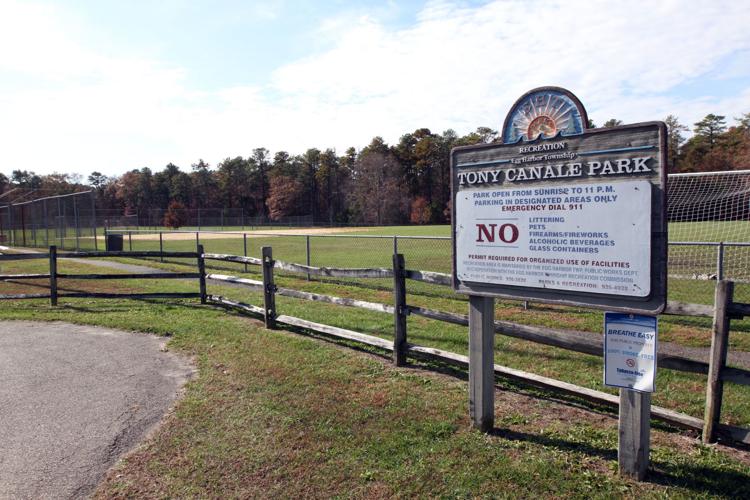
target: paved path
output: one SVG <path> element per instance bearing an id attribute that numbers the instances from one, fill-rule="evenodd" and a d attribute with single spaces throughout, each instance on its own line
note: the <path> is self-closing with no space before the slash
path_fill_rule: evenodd
<path id="1" fill-rule="evenodd" d="M 159 421 L 175 400 L 181 387 L 195 370 L 186 359 L 161 349 L 166 339 L 150 335 L 62 323 L 41 323 L 22 321 L 0 322 L 0 498 L 79 498 L 91 493 L 106 472 L 122 454 L 134 447 Z"/>

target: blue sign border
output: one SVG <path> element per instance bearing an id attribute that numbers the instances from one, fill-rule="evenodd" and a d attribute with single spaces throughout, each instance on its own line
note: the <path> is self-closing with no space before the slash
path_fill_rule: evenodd
<path id="1" fill-rule="evenodd" d="M 604 367 L 603 371 L 604 385 L 609 387 L 613 387 L 631 390 L 636 392 L 649 393 L 656 391 L 656 377 L 658 365 L 658 318 L 655 316 L 625 313 L 609 312 L 605 312 L 604 317 Z M 642 391 L 631 387 L 606 383 L 607 363 L 607 356 L 608 324 L 611 323 L 621 323 L 630 324 L 641 327 L 653 328 L 656 335 L 654 341 L 654 350 L 655 356 L 653 361 L 654 365 L 654 376 L 653 391 Z"/>

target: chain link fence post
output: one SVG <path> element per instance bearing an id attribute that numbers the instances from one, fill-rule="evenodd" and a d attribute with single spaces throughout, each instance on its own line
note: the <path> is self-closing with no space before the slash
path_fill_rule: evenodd
<path id="1" fill-rule="evenodd" d="M 310 239 L 310 235 L 306 235 L 306 263 L 309 268 L 311 265 L 311 254 Z M 311 276 L 308 272 L 307 277 L 307 281 L 311 281 Z"/>

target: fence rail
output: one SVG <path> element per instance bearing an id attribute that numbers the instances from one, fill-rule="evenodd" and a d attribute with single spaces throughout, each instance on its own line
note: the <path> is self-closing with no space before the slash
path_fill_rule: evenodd
<path id="1" fill-rule="evenodd" d="M 50 274 L 0 275 L 5 280 L 50 279 L 50 294 L 26 294 L 0 295 L 0 299 L 49 298 L 53 306 L 58 303 L 57 279 L 135 279 L 159 277 L 165 279 L 199 279 L 200 293 L 156 293 L 120 294 L 75 292 L 58 295 L 73 298 L 200 298 L 202 303 L 211 303 L 263 316 L 266 326 L 273 328 L 280 323 L 337 338 L 361 343 L 392 352 L 395 364 L 402 364 L 408 355 L 463 366 L 468 366 L 468 357 L 434 348 L 409 344 L 407 340 L 406 316 L 413 314 L 439 321 L 465 326 L 469 324 L 469 316 L 408 305 L 406 298 L 406 279 L 448 286 L 452 277 L 447 274 L 405 269 L 403 255 L 394 255 L 394 268 L 320 268 L 273 259 L 271 247 L 263 247 L 263 259 L 221 254 L 205 254 L 199 245 L 197 252 L 168 252 L 163 256 L 188 257 L 197 259 L 199 273 L 113 274 L 63 274 L 57 272 L 57 258 L 128 257 L 160 256 L 160 252 L 73 252 L 59 257 L 53 245 L 48 254 L 12 254 L 0 255 L 3 260 L 13 260 L 50 258 Z M 710 362 L 675 354 L 662 345 L 658 354 L 658 363 L 662 368 L 708 375 L 706 415 L 701 419 L 663 408 L 652 407 L 652 416 L 669 423 L 703 432 L 705 443 L 720 439 L 750 444 L 750 430 L 719 423 L 724 381 L 750 386 L 750 370 L 726 366 L 726 357 L 730 320 L 748 315 L 750 305 L 733 302 L 731 281 L 718 281 L 714 307 L 697 304 L 671 302 L 665 313 L 686 316 L 714 317 L 714 327 Z M 277 313 L 275 295 L 365 309 L 394 316 L 394 341 Z M 367 278 L 393 277 L 394 281 L 394 305 L 383 304 L 277 287 L 272 276 L 275 269 L 305 274 Z M 603 356 L 602 339 L 585 332 L 531 326 L 505 321 L 494 321 L 495 333 L 588 355 Z M 620 404 L 617 396 L 495 364 L 495 376 L 509 378 L 610 406 Z M 263 292 L 263 307 L 246 304 L 215 295 L 209 295 L 206 290 L 206 279 L 249 287 Z M 263 267 L 263 281 L 218 274 L 205 274 L 205 259 L 244 263 Z"/>
<path id="2" fill-rule="evenodd" d="M 17 281 L 41 279 L 49 279 L 49 294 L 10 294 L 0 295 L 0 300 L 11 300 L 49 298 L 51 305 L 56 306 L 59 298 L 100 298 L 104 299 L 121 298 L 143 299 L 148 298 L 200 298 L 202 303 L 206 303 L 204 255 L 201 247 L 195 252 L 72 252 L 59 255 L 55 245 L 49 247 L 49 253 L 42 253 L 0 254 L 0 261 L 11 261 L 37 259 L 49 259 L 49 273 L 43 274 L 22 274 L 0 275 L 0 281 Z M 195 258 L 198 266 L 198 273 L 176 273 L 168 272 L 105 274 L 94 273 L 80 274 L 61 273 L 57 272 L 59 259 L 79 259 L 111 257 L 140 258 L 160 256 L 183 258 Z M 58 280 L 128 280 L 131 279 L 197 279 L 200 291 L 196 293 L 188 292 L 121 293 L 79 292 L 66 292 L 60 293 Z"/>
<path id="3" fill-rule="evenodd" d="M 405 317 L 413 314 L 439 321 L 465 326 L 469 324 L 469 316 L 408 305 L 404 297 L 399 297 L 399 289 L 406 291 L 405 283 L 394 283 L 394 306 L 275 287 L 270 272 L 265 272 L 263 282 L 223 275 L 210 275 L 211 279 L 245 285 L 264 290 L 264 308 L 229 300 L 223 297 L 210 295 L 207 300 L 220 305 L 262 315 L 268 324 L 281 323 L 338 338 L 362 343 L 390 351 L 396 364 L 401 364 L 407 355 L 422 357 L 468 367 L 468 357 L 438 349 L 408 344 Z M 750 444 L 750 430 L 718 423 L 724 381 L 750 386 L 750 370 L 726 366 L 726 357 L 711 357 L 709 362 L 681 355 L 662 345 L 658 354 L 658 363 L 662 368 L 707 375 L 715 374 L 711 390 L 707 391 L 706 415 L 701 419 L 660 407 L 652 407 L 653 417 L 678 426 L 703 432 L 703 440 L 708 443 L 719 439 Z M 284 315 L 276 315 L 276 307 L 268 308 L 269 294 L 354 307 L 390 314 L 394 316 L 394 341 Z M 524 325 L 505 321 L 494 321 L 494 329 L 498 334 L 585 354 L 603 357 L 603 340 L 585 332 Z M 514 379 L 550 390 L 557 391 L 609 406 L 618 406 L 620 397 L 495 364 L 495 376 Z M 723 328 L 714 327 L 714 342 L 723 338 L 725 343 L 729 333 L 729 317 L 742 317 L 750 310 L 750 305 L 734 303 L 730 297 L 722 307 L 678 302 L 670 302 L 665 314 L 701 317 L 714 317 L 714 324 L 725 324 Z M 403 264 L 403 256 L 397 254 L 394 258 L 394 269 L 378 269 L 376 273 L 369 269 L 345 269 L 325 268 L 325 275 L 345 274 L 365 278 L 391 276 L 397 281 L 409 279 L 443 285 L 450 285 L 451 275 L 417 270 L 399 269 Z M 278 269 L 303 274 L 321 272 L 319 268 L 273 260 L 270 248 L 264 248 L 265 257 L 259 264 L 267 271 Z M 719 281 L 717 287 L 725 286 L 726 281 Z M 222 260 L 231 261 L 231 256 L 223 256 Z"/>

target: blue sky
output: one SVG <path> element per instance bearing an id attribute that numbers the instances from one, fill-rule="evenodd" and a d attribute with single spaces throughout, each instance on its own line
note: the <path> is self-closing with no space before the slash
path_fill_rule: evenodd
<path id="1" fill-rule="evenodd" d="M 377 134 L 394 143 L 401 134 L 423 126 L 438 132 L 452 128 L 462 135 L 480 126 L 500 127 L 510 105 L 526 90 L 543 85 L 562 85 L 578 95 L 597 124 L 613 117 L 629 122 L 663 119 L 670 112 L 689 126 L 710 111 L 731 118 L 750 111 L 750 2 L 698 1 L 509 0 L 460 2 L 230 1 L 36 1 L 0 0 L 0 122 L 5 174 L 16 168 L 45 172 L 75 172 L 85 176 L 95 169 L 111 175 L 146 166 L 157 169 L 172 161 L 185 170 L 201 158 L 214 165 L 226 157 L 249 154 L 256 147 L 300 153 L 310 147 L 361 148 Z"/>

